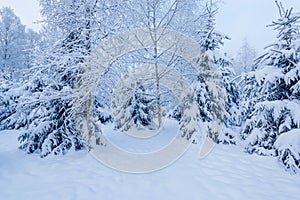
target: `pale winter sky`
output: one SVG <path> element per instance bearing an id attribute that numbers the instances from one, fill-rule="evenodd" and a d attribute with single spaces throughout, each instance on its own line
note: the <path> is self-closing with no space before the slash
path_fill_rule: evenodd
<path id="1" fill-rule="evenodd" d="M 217 16 L 217 29 L 231 37 L 231 41 L 227 41 L 223 49 L 224 50 L 233 55 L 236 53 L 242 44 L 243 40 L 247 40 L 250 45 L 254 47 L 257 51 L 261 52 L 265 46 L 271 43 L 275 40 L 275 36 L 276 32 L 265 26 L 271 23 L 271 21 L 278 17 L 278 10 L 273 0 L 223 0 L 223 4 L 220 4 L 219 12 Z M 4 6 L 8 6 L 14 9 L 16 15 L 20 17 L 23 24 L 24 24 L 28 27 L 38 30 L 41 26 L 33 23 L 41 19 L 39 12 L 39 7 L 38 0 L 0 0 L 0 7 Z M 295 11 L 300 12 L 300 0 L 282 0 L 282 1 L 286 8 L 293 6 Z"/>

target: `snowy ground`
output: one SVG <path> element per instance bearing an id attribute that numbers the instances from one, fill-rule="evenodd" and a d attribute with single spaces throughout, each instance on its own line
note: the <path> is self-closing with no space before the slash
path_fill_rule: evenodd
<path id="1" fill-rule="evenodd" d="M 0 135 L 0 199 L 99 199 L 107 200 L 114 199 L 146 200 L 161 199 L 265 199 L 300 199 L 300 174 L 293 176 L 283 170 L 274 158 L 247 154 L 240 151 L 237 147 L 221 145 L 216 146 L 209 156 L 201 160 L 197 159 L 199 149 L 198 145 L 193 145 L 184 156 L 171 166 L 157 172 L 146 174 L 131 174 L 121 173 L 106 167 L 101 164 L 86 152 L 71 152 L 64 156 L 49 156 L 43 159 L 35 155 L 27 155 L 23 152 L 16 149 L 18 144 L 16 140 L 18 133 L 14 131 L 2 131 Z"/>

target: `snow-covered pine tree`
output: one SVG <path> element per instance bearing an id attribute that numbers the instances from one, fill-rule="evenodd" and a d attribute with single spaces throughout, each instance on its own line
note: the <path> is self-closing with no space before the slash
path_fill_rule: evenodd
<path id="1" fill-rule="evenodd" d="M 204 53 L 213 51 L 217 48 L 219 48 L 219 43 L 222 42 L 219 37 L 220 36 L 215 30 L 215 16 L 217 13 L 217 9 L 215 4 L 212 0 L 206 3 L 205 9 L 203 12 L 204 25 L 201 29 L 197 31 L 197 37 L 202 49 Z M 199 108 L 200 114 L 200 118 L 201 118 L 200 122 L 204 123 L 212 120 L 211 109 L 211 101 L 207 86 L 201 74 L 198 74 L 196 80 L 192 85 Z M 214 59 L 213 56 L 209 59 Z M 213 55 L 212 53 L 207 55 Z"/>
<path id="2" fill-rule="evenodd" d="M 5 75 L 1 75 L 3 76 L 0 76 L 0 130 L 10 129 L 11 128 L 15 128 L 10 126 L 8 121 L 6 119 L 15 112 L 16 102 L 19 97 L 20 94 L 18 94 L 14 92 L 13 93 L 11 92 L 13 87 L 18 87 L 16 83 L 15 85 L 14 82 L 6 76 Z"/>
<path id="3" fill-rule="evenodd" d="M 25 93 L 24 86 L 22 82 L 11 78 L 7 80 L 7 77 L 3 78 L 1 75 L 0 80 L 0 130 L 12 129 L 16 129 L 20 128 L 25 127 L 27 122 L 26 119 L 26 114 L 21 112 L 20 112 L 17 120 L 15 117 L 18 107 L 18 103 L 20 102 L 20 98 L 25 95 Z"/>
<path id="4" fill-rule="evenodd" d="M 211 110 L 210 105 L 211 104 L 210 95 L 209 95 L 207 86 L 205 83 L 204 79 L 200 75 L 196 78 L 198 79 L 193 83 L 192 87 L 193 87 L 196 100 L 199 106 L 200 117 L 200 121 L 204 122 L 208 122 L 212 120 Z"/>
<path id="5" fill-rule="evenodd" d="M 50 153 L 59 154 L 64 154 L 72 147 L 76 150 L 83 148 L 85 146 L 83 141 L 76 129 L 74 112 L 72 108 L 73 102 L 74 87 L 79 66 L 94 47 L 99 42 L 113 32 L 119 25 L 118 20 L 118 10 L 116 1 L 105 2 L 94 0 L 66 1 L 53 1 L 41 0 L 42 13 L 45 19 L 46 24 L 44 28 L 43 39 L 43 44 L 40 49 L 36 52 L 33 66 L 30 72 L 31 75 L 24 85 L 25 91 L 28 95 L 23 95 L 19 100 L 17 111 L 12 118 L 16 121 L 26 120 L 26 131 L 18 138 L 22 145 L 19 147 L 29 153 L 38 153 L 42 157 L 49 155 Z"/>
<path id="6" fill-rule="evenodd" d="M 215 30 L 216 23 L 215 20 L 216 15 L 218 11 L 217 3 L 212 1 L 214 0 L 209 0 L 206 4 L 203 17 L 204 28 L 203 26 L 202 29 L 197 32 L 198 36 L 200 39 L 200 44 L 202 48 L 206 51 L 211 51 L 213 52 L 217 50 L 224 44 L 224 40 L 229 40 L 230 38 L 226 35 L 220 32 Z M 215 57 L 214 60 L 216 61 Z"/>
<path id="7" fill-rule="evenodd" d="M 300 42 L 299 27 L 300 17 L 299 13 L 294 13 L 292 9 L 284 9 L 281 3 L 275 1 L 279 10 L 280 18 L 274 21 L 270 26 L 278 31 L 277 39 L 276 43 L 267 47 L 268 51 L 258 58 L 255 66 L 256 70 L 247 74 L 244 78 L 248 84 L 245 88 L 243 96 L 243 101 L 246 108 L 244 114 L 246 118 L 243 127 L 242 136 L 246 141 L 246 150 L 250 153 L 254 152 L 264 155 L 279 155 L 280 160 L 285 166 L 289 170 L 294 172 L 299 169 L 299 157 L 300 149 L 293 149 L 292 145 L 285 145 L 286 149 L 281 149 L 282 145 L 273 145 L 277 140 L 291 132 L 295 133 L 300 126 L 300 116 L 298 112 L 300 108 L 300 98 L 299 94 L 300 76 Z M 250 103 L 248 99 L 253 100 Z M 295 134 L 290 134 L 296 136 Z"/>
<path id="8" fill-rule="evenodd" d="M 225 127 L 223 131 L 218 135 L 217 142 L 228 143 L 235 143 L 236 136 L 230 128 L 235 125 L 239 123 L 235 121 L 237 120 L 238 96 L 238 88 L 236 84 L 231 80 L 234 78 L 234 74 L 232 64 L 225 54 L 224 56 L 220 56 L 219 52 L 217 50 L 224 44 L 224 40 L 229 40 L 229 37 L 215 30 L 215 16 L 218 12 L 216 2 L 210 1 L 206 4 L 204 17 L 204 23 L 205 25 L 202 30 L 198 32 L 200 38 L 202 38 L 200 44 L 205 54 L 209 55 L 211 60 L 219 67 L 219 72 L 214 73 L 221 73 L 224 86 L 226 90 L 227 94 L 226 104 L 227 120 L 225 120 Z M 210 113 L 212 112 L 211 107 L 211 101 L 210 97 L 207 92 L 203 79 L 198 79 L 196 84 L 197 86 L 195 92 L 197 94 L 200 113 L 200 116 L 203 116 L 203 113 L 207 113 L 205 118 L 209 121 L 211 117 Z"/>
<path id="9" fill-rule="evenodd" d="M 131 108 L 130 111 L 131 117 L 135 125 L 139 128 L 145 128 L 150 127 L 153 123 L 153 116 L 151 116 L 151 108 L 153 111 L 153 105 L 155 102 L 155 96 L 152 94 L 146 91 L 146 88 L 142 85 L 137 88 L 137 89 L 133 95 L 129 103 Z"/>
<path id="10" fill-rule="evenodd" d="M 138 129 L 152 129 L 154 124 L 154 117 L 153 112 L 155 104 L 155 95 L 145 86 L 141 85 L 137 85 L 137 88 L 133 90 L 131 95 L 128 101 L 123 101 L 126 103 L 125 104 L 118 107 L 117 109 L 120 113 L 116 113 L 115 123 L 117 128 L 122 129 L 120 130 L 128 131 L 129 129 L 134 127 Z M 117 117 L 121 115 L 121 118 Z M 126 111 L 124 114 L 124 110 Z"/>
<path id="11" fill-rule="evenodd" d="M 239 100 L 240 96 L 239 92 L 239 88 L 234 80 L 235 78 L 235 72 L 234 72 L 232 63 L 225 53 L 224 56 L 219 57 L 217 61 L 216 62 L 222 74 L 222 76 L 224 87 L 226 91 L 226 95 L 227 95 L 225 108 L 227 113 L 226 114 L 225 126 L 223 128 L 222 132 L 219 136 L 218 141 L 219 142 L 226 144 L 236 144 L 239 139 L 239 137 L 236 133 L 236 129 L 240 126 L 241 126 L 241 121 L 239 107 Z"/>
<path id="12" fill-rule="evenodd" d="M 83 147 L 73 122 L 72 109 L 73 94 L 72 90 L 74 86 L 75 75 L 77 66 L 80 62 L 80 58 L 66 52 L 70 51 L 69 47 L 65 48 L 58 44 L 56 46 L 46 49 L 50 52 L 40 51 L 45 53 L 43 53 L 39 60 L 35 60 L 33 67 L 31 71 L 32 74 L 25 83 L 25 91 L 27 94 L 20 97 L 17 111 L 13 117 L 15 120 L 21 120 L 25 118 L 26 122 L 26 131 L 18 137 L 21 144 L 20 149 L 24 150 L 28 153 L 38 153 L 42 157 L 46 156 L 52 152 L 55 154 L 65 154 L 72 146 L 77 150 Z M 26 113 L 26 116 L 19 115 L 21 112 Z M 60 60 L 63 58 L 67 60 Z"/>

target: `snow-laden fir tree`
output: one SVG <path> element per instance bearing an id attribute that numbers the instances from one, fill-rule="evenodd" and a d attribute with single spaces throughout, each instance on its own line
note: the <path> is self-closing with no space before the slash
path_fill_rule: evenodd
<path id="1" fill-rule="evenodd" d="M 250 153 L 254 152 L 264 155 L 278 155 L 281 162 L 286 168 L 292 172 L 296 172 L 300 167 L 299 157 L 300 149 L 290 144 L 282 145 L 282 142 L 278 142 L 278 145 L 273 145 L 278 141 L 289 141 L 282 139 L 288 135 L 294 138 L 299 138 L 300 118 L 299 112 L 300 108 L 300 41 L 299 29 L 300 13 L 293 13 L 293 9 L 284 9 L 281 3 L 276 2 L 280 14 L 280 18 L 272 22 L 271 27 L 278 31 L 276 43 L 272 44 L 267 48 L 267 52 L 260 56 L 255 64 L 256 70 L 247 74 L 244 78 L 247 84 L 243 93 L 244 112 L 245 122 L 243 126 L 242 135 L 246 142 L 246 150 Z"/>
<path id="2" fill-rule="evenodd" d="M 208 122 L 212 120 L 210 104 L 211 104 L 210 97 L 207 86 L 203 78 L 204 77 L 198 76 L 196 80 L 193 84 L 192 86 L 194 90 L 194 95 L 195 93 L 196 100 L 199 106 L 200 116 L 201 121 L 204 122 Z"/>
<path id="3" fill-rule="evenodd" d="M 27 123 L 27 118 L 26 113 L 21 112 L 21 111 L 17 114 L 19 108 L 18 107 L 19 102 L 21 101 L 21 97 L 27 95 L 23 82 L 15 79 L 9 79 L 1 77 L 0 78 L 0 130 L 13 129 L 17 129 L 25 127 Z M 17 118 L 15 117 L 18 116 Z"/>
<path id="4" fill-rule="evenodd" d="M 217 142 L 228 143 L 235 143 L 236 136 L 235 136 L 234 132 L 229 129 L 233 126 L 235 126 L 239 123 L 235 120 L 237 120 L 238 98 L 238 89 L 236 85 L 232 80 L 234 78 L 234 74 L 232 64 L 225 54 L 224 56 L 220 56 L 218 49 L 224 44 L 224 40 L 230 39 L 229 37 L 215 30 L 215 16 L 217 13 L 217 7 L 215 2 L 209 1 L 206 5 L 204 14 L 205 18 L 204 22 L 204 26 L 202 30 L 198 32 L 199 37 L 201 38 L 200 43 L 204 53 L 208 55 L 218 67 L 219 71 L 214 73 L 220 73 L 222 76 L 223 85 L 226 90 L 227 94 L 226 104 L 227 120 L 225 120 L 225 127 L 223 131 L 218 135 Z M 197 80 L 195 90 L 197 97 L 198 105 L 199 103 L 200 116 L 204 117 L 204 121 L 208 121 L 212 120 L 211 115 L 212 110 L 211 106 L 212 106 L 211 98 L 207 91 L 205 84 L 201 78 Z"/>
<path id="5" fill-rule="evenodd" d="M 15 92 L 14 89 L 19 87 L 19 84 L 15 84 L 11 79 L 7 79 L 7 77 L 3 75 L 1 76 L 0 77 L 0 130 L 11 129 L 15 128 L 14 126 L 9 124 L 8 118 L 16 111 L 15 109 L 16 107 L 18 97 L 19 99 L 20 94 Z"/>
<path id="6" fill-rule="evenodd" d="M 228 36 L 216 30 L 215 29 L 216 24 L 215 19 L 216 15 L 218 12 L 217 4 L 211 0 L 206 3 L 203 16 L 203 21 L 204 27 L 201 28 L 201 30 L 197 31 L 197 35 L 198 35 L 201 47 L 206 51 L 215 51 L 219 49 L 224 44 L 224 40 L 226 40 L 230 39 Z"/>
<path id="7" fill-rule="evenodd" d="M 127 100 L 123 101 L 123 105 L 116 106 L 117 111 L 115 119 L 116 128 L 120 129 L 124 131 L 127 131 L 132 128 L 143 129 L 147 130 L 148 129 L 152 129 L 154 124 L 154 116 L 153 112 L 155 104 L 155 97 L 154 93 L 147 88 L 147 86 L 142 85 L 138 85 L 134 90 L 129 90 L 131 91 Z M 129 88 L 121 88 L 127 90 Z"/>
<path id="8" fill-rule="evenodd" d="M 53 1 L 41 0 L 42 13 L 46 23 L 43 32 L 43 44 L 34 56 L 33 66 L 30 70 L 30 76 L 23 86 L 24 92 L 28 95 L 22 95 L 16 108 L 17 112 L 11 117 L 16 121 L 26 121 L 25 132 L 18 138 L 22 145 L 19 147 L 29 153 L 38 153 L 42 157 L 46 156 L 53 152 L 55 154 L 64 154 L 72 147 L 76 150 L 84 147 L 84 142 L 76 129 L 75 118 L 73 110 L 74 87 L 78 70 L 80 65 L 98 42 L 112 33 L 114 29 L 118 27 L 117 2 L 111 1 L 106 3 L 95 0 L 65 1 Z M 103 10 L 104 6 L 108 9 Z"/>
<path id="9" fill-rule="evenodd" d="M 141 85 L 137 89 L 133 95 L 129 103 L 131 108 L 130 110 L 130 114 L 132 119 L 134 123 L 138 128 L 149 127 L 153 124 L 153 116 L 151 116 L 151 109 L 153 109 L 153 105 L 155 101 L 154 95 L 146 91 L 145 87 Z"/>
<path id="10" fill-rule="evenodd" d="M 216 62 L 222 75 L 222 78 L 227 97 L 226 98 L 226 103 L 225 107 L 226 111 L 226 119 L 224 122 L 224 126 L 222 131 L 220 135 L 219 136 L 219 142 L 226 144 L 236 144 L 239 139 L 239 137 L 236 133 L 236 129 L 241 126 L 241 119 L 240 114 L 239 103 L 240 94 L 239 89 L 240 89 L 237 84 L 234 80 L 236 75 L 233 69 L 233 65 L 229 58 L 228 58 L 226 54 L 223 55 L 225 56 L 219 56 L 218 60 Z"/>

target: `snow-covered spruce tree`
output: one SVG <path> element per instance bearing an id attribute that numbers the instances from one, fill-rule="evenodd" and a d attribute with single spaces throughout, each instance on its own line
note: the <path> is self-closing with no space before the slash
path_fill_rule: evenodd
<path id="1" fill-rule="evenodd" d="M 239 88 L 234 80 L 235 78 L 235 74 L 233 68 L 233 66 L 226 54 L 223 56 L 218 58 L 216 62 L 221 72 L 224 86 L 227 95 L 225 108 L 226 110 L 226 118 L 222 132 L 219 136 L 218 140 L 222 143 L 227 144 L 236 144 L 239 139 L 239 137 L 236 133 L 236 128 L 241 126 L 241 120 L 239 107 L 240 99 Z"/>
<path id="2" fill-rule="evenodd" d="M 210 51 L 215 52 L 224 44 L 224 40 L 229 40 L 230 38 L 226 35 L 220 32 L 215 30 L 216 23 L 215 20 L 216 15 L 218 11 L 218 8 L 216 3 L 211 0 L 206 3 L 206 4 L 203 16 L 203 21 L 204 27 L 200 30 L 197 33 L 200 43 L 200 44 L 204 51 Z M 214 58 L 215 62 L 218 59 Z M 213 56 L 215 57 L 215 55 L 213 52 Z"/>
<path id="3" fill-rule="evenodd" d="M 152 94 L 147 93 L 145 87 L 141 85 L 137 89 L 131 99 L 129 103 L 131 108 L 130 111 L 131 117 L 135 125 L 139 128 L 150 127 L 153 123 L 153 116 L 151 116 L 151 109 L 153 109 L 153 104 L 155 101 L 155 96 Z"/>
<path id="4" fill-rule="evenodd" d="M 41 51 L 41 57 L 37 58 L 31 71 L 33 75 L 29 77 L 25 84 L 25 89 L 27 94 L 20 97 L 17 111 L 13 117 L 15 120 L 21 120 L 25 118 L 26 122 L 26 131 L 18 138 L 22 145 L 19 147 L 29 153 L 39 153 L 42 157 L 46 156 L 52 152 L 55 154 L 63 154 L 73 146 L 75 149 L 79 149 L 83 146 L 77 133 L 73 122 L 72 109 L 72 101 L 73 91 L 72 93 L 77 67 L 83 57 L 78 57 L 67 52 L 71 49 L 58 44 L 47 51 L 50 52 Z M 25 113 L 26 116 L 19 115 L 20 112 Z"/>
<path id="5" fill-rule="evenodd" d="M 212 1 L 206 2 L 206 5 L 203 14 L 204 27 L 197 31 L 196 36 L 201 46 L 204 53 L 205 54 L 208 52 L 207 56 L 210 56 L 210 59 L 214 59 L 213 54 L 209 54 L 217 48 L 218 48 L 220 40 L 216 40 L 216 35 L 219 35 L 214 31 L 215 25 L 215 16 L 217 12 L 216 5 Z M 198 108 L 200 112 L 200 118 L 201 118 L 200 122 L 204 123 L 212 120 L 211 111 L 211 101 L 207 86 L 201 74 L 198 74 L 196 80 L 192 85 L 196 98 L 199 107 Z M 219 39 L 220 39 L 218 36 L 217 37 Z"/>
<path id="6" fill-rule="evenodd" d="M 119 112 L 117 113 L 122 115 L 122 117 L 118 117 L 118 114 L 115 119 L 116 128 L 126 131 L 127 131 L 131 128 L 135 127 L 138 129 L 151 129 L 154 123 L 153 124 L 154 117 L 152 112 L 154 108 L 155 104 L 155 96 L 152 92 L 148 90 L 146 86 L 141 85 L 137 85 L 137 89 L 136 87 L 131 93 L 130 97 L 123 103 L 125 105 L 118 105 Z M 123 90 L 127 90 L 124 87 Z M 127 111 L 125 112 L 125 114 L 123 110 Z"/>
<path id="7" fill-rule="evenodd" d="M 204 80 L 203 77 L 199 76 L 198 76 L 196 81 L 194 82 L 192 86 L 194 90 L 194 95 L 195 93 L 196 100 L 199 106 L 200 118 L 202 122 L 208 122 L 212 120 L 210 104 L 211 104 L 210 95 L 209 96 L 207 85 L 206 85 Z"/>
<path id="8" fill-rule="evenodd" d="M 217 5 L 213 1 L 209 1 L 206 5 L 204 15 L 204 22 L 205 26 L 202 30 L 198 32 L 200 38 L 202 38 L 200 43 L 203 50 L 214 62 L 215 65 L 217 65 L 222 76 L 223 83 L 227 93 L 226 105 L 227 119 L 223 122 L 225 122 L 225 127 L 216 140 L 217 142 L 226 143 L 235 143 L 236 138 L 236 134 L 231 130 L 232 126 L 236 126 L 238 124 L 237 120 L 238 100 L 238 88 L 236 84 L 231 80 L 234 78 L 234 74 L 232 64 L 225 54 L 224 56 L 220 56 L 219 52 L 217 50 L 224 44 L 224 40 L 230 39 L 229 37 L 215 30 L 215 16 L 217 13 Z M 212 112 L 211 107 L 211 100 L 209 95 L 207 95 L 207 91 L 203 81 L 199 78 L 195 88 L 195 92 L 197 96 L 199 107 L 200 112 L 200 116 L 204 116 L 205 121 L 210 121 L 211 119 L 210 113 Z M 204 115 L 203 113 L 208 113 Z"/>
<path id="9" fill-rule="evenodd" d="M 0 130 L 12 129 L 16 129 L 24 127 L 26 124 L 26 118 L 21 119 L 19 118 L 18 120 L 14 118 L 17 111 L 17 106 L 21 96 L 25 95 L 24 87 L 22 81 L 21 81 L 14 79 L 1 76 L 0 79 Z M 20 113 L 18 114 L 25 118 L 26 114 L 24 113 Z"/>
<path id="10" fill-rule="evenodd" d="M 74 112 L 72 108 L 73 102 L 74 87 L 79 66 L 97 43 L 110 34 L 118 25 L 117 21 L 112 21 L 112 16 L 116 8 L 114 0 L 106 3 L 95 0 L 65 1 L 56 1 L 41 0 L 42 13 L 46 23 L 42 40 L 43 44 L 40 50 L 35 53 L 34 64 L 30 72 L 32 75 L 24 85 L 28 94 L 21 97 L 13 119 L 17 120 L 26 119 L 26 131 L 18 138 L 22 145 L 19 147 L 29 153 L 38 153 L 42 157 L 49 155 L 50 153 L 59 154 L 64 154 L 72 147 L 76 150 L 83 148 L 85 146 L 83 141 L 76 129 Z M 25 112 L 25 116 L 19 114 Z"/>
<path id="11" fill-rule="evenodd" d="M 10 90 L 13 86 L 13 82 L 9 79 L 3 75 L 1 76 L 0 77 L 0 130 L 9 129 L 9 126 L 6 120 L 9 116 L 15 112 L 16 100 L 16 99 L 20 96 L 15 93 L 14 95 L 10 93 Z"/>
<path id="12" fill-rule="evenodd" d="M 299 27 L 300 17 L 299 13 L 293 13 L 292 8 L 285 10 L 282 5 L 276 1 L 280 14 L 280 18 L 274 21 L 270 26 L 278 31 L 277 39 L 276 43 L 268 47 L 268 51 L 258 58 L 256 65 L 256 70 L 247 74 L 245 78 L 248 84 L 244 91 L 243 97 L 248 115 L 243 126 L 242 135 L 246 142 L 246 150 L 250 153 L 255 152 L 262 155 L 279 155 L 280 160 L 288 170 L 295 172 L 300 169 L 299 160 L 300 149 L 296 149 L 290 144 L 282 145 L 282 142 L 278 142 L 278 145 L 273 145 L 277 140 L 282 141 L 288 141 L 280 138 L 289 135 L 298 138 L 300 134 L 295 134 L 300 126 L 300 116 L 299 114 L 300 104 L 300 42 Z M 245 99 L 254 98 L 252 103 Z M 250 92 L 251 88 L 255 90 Z"/>
<path id="13" fill-rule="evenodd" d="M 215 16 L 217 12 L 217 6 L 215 2 L 211 1 L 202 1 L 199 5 L 199 1 L 191 2 L 186 1 L 186 6 L 183 10 L 181 7 L 183 14 L 183 18 L 188 19 L 194 23 L 190 24 L 190 22 L 183 22 L 193 29 L 185 28 L 180 28 L 180 25 L 178 28 L 187 34 L 190 35 L 201 45 L 203 53 L 210 60 L 215 60 L 214 56 L 214 51 L 219 48 L 219 46 L 223 44 L 223 40 L 228 37 L 216 31 L 215 30 Z M 211 101 L 207 86 L 204 80 L 203 74 L 195 74 L 195 76 L 189 78 L 193 81 L 192 86 L 198 106 L 199 114 L 199 122 L 202 129 L 206 129 L 207 123 L 212 120 L 211 110 Z M 174 110 L 172 117 L 180 121 L 182 114 L 183 105 L 178 105 Z M 185 17 L 186 12 L 192 17 Z M 199 16 L 195 15 L 195 9 L 196 9 Z M 196 18 L 192 20 L 193 14 Z"/>

